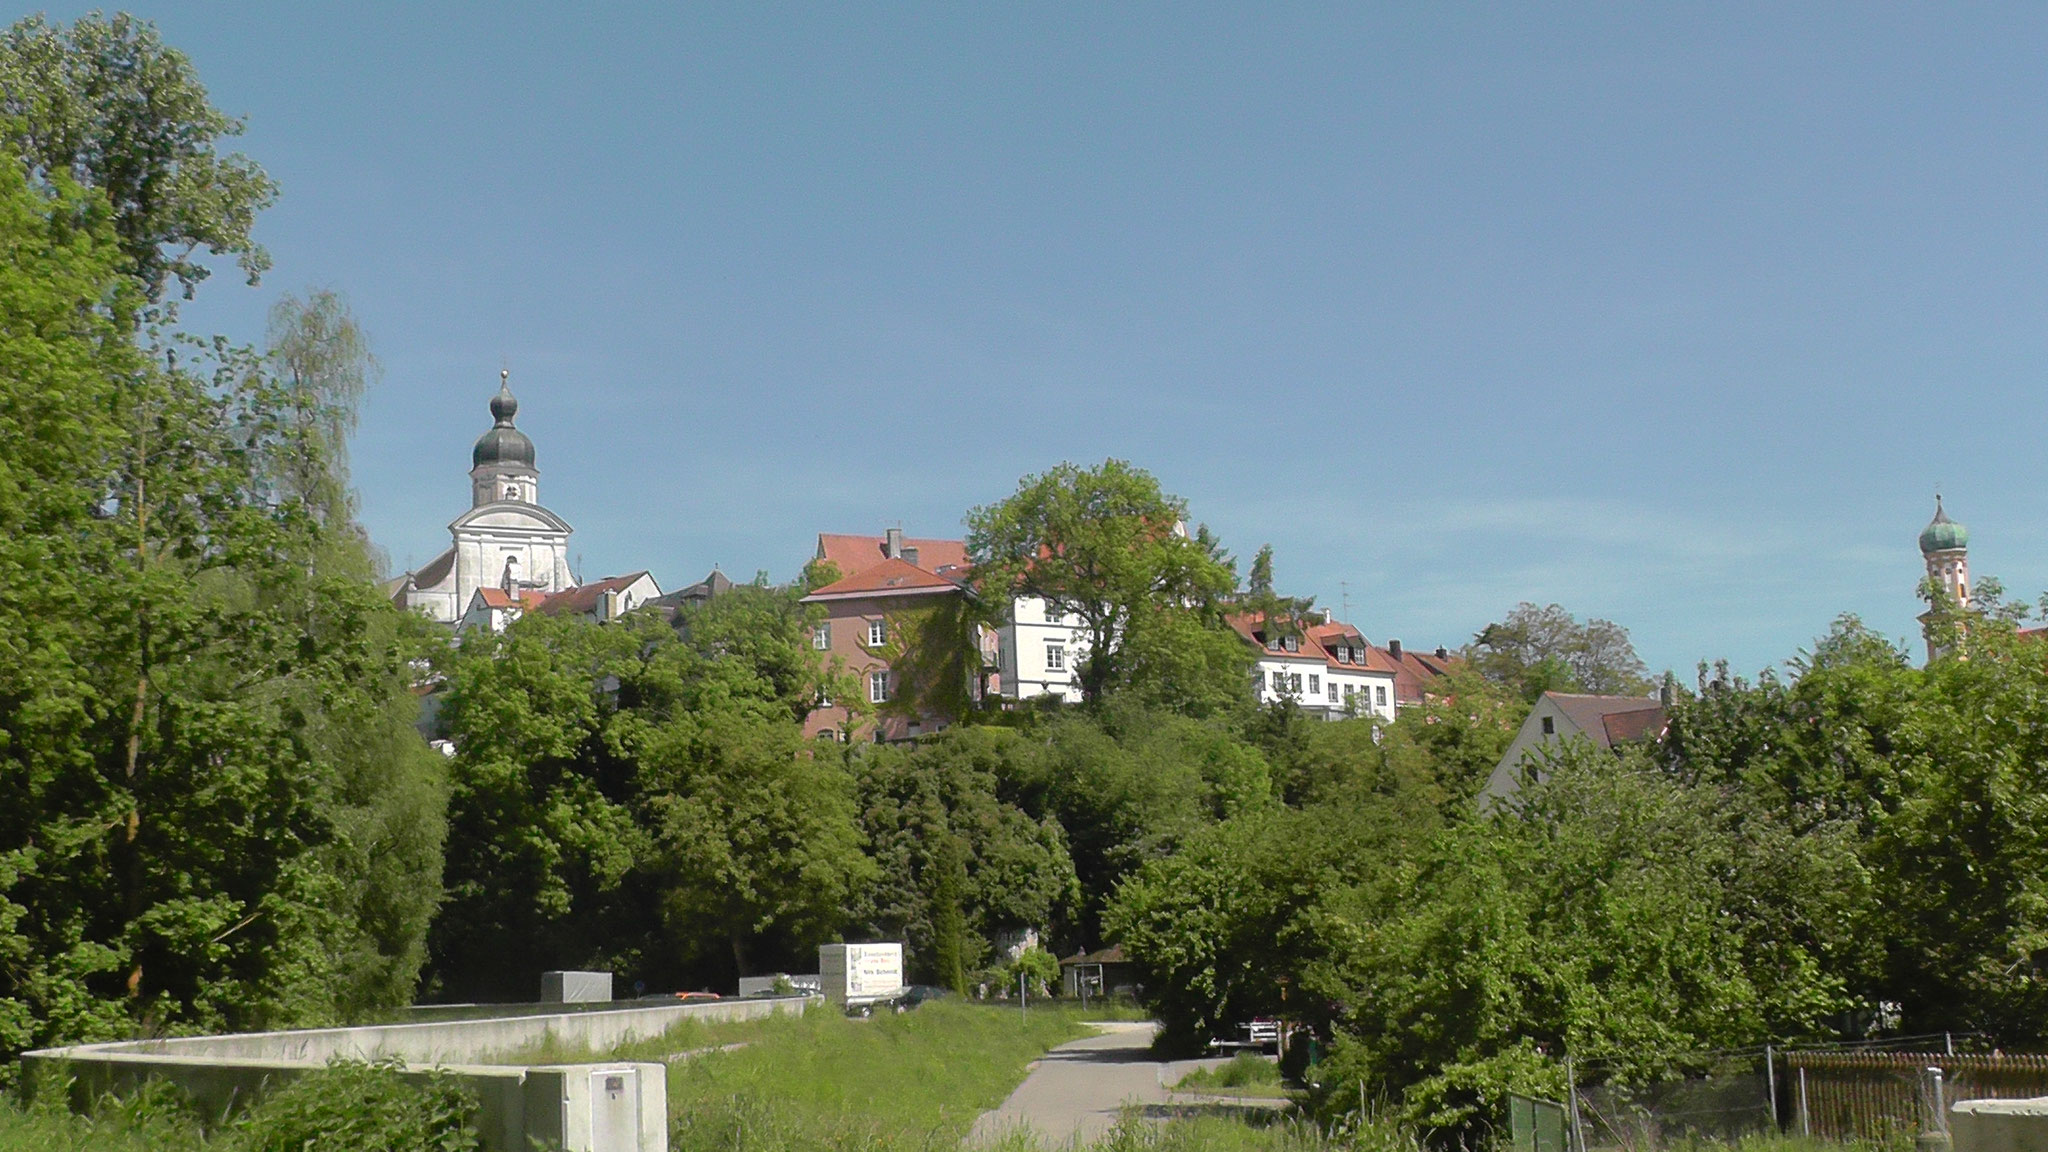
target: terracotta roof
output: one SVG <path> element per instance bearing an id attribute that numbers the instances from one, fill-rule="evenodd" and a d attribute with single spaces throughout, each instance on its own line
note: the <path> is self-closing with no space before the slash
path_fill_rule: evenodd
<path id="1" fill-rule="evenodd" d="M 1395 673 L 1396 699 L 1404 704 L 1418 704 L 1423 702 L 1427 683 L 1454 670 L 1462 661 L 1448 655 L 1440 657 L 1433 652 L 1419 652 L 1404 646 L 1397 657 L 1389 646 L 1374 646 L 1371 651 L 1376 663 Z"/>
<path id="2" fill-rule="evenodd" d="M 1283 660 L 1305 660 L 1330 663 L 1330 656 L 1318 643 L 1310 630 L 1304 629 L 1300 637 L 1299 652 L 1272 648 L 1262 640 L 1265 622 L 1262 613 L 1242 613 L 1226 617 L 1230 626 L 1249 642 L 1259 649 L 1261 658 Z"/>
<path id="3" fill-rule="evenodd" d="M 827 599 L 904 594 L 924 594 L 963 590 L 963 584 L 899 559 L 886 559 L 861 571 L 820 588 L 803 598 L 806 603 Z"/>
<path id="4" fill-rule="evenodd" d="M 843 576 L 858 574 L 886 559 L 886 538 L 881 536 L 819 533 L 817 557 L 835 565 Z M 964 540 L 905 538 L 902 542 L 904 548 L 918 550 L 917 566 L 930 572 L 945 567 L 966 568 L 969 563 Z"/>
<path id="5" fill-rule="evenodd" d="M 622 591 L 649 574 L 645 570 L 623 576 L 609 577 L 602 580 L 569 588 L 546 597 L 538 610 L 549 615 L 590 613 L 598 609 L 607 593 Z"/>
<path id="6" fill-rule="evenodd" d="M 482 587 L 477 590 L 477 594 L 482 600 L 486 607 L 497 609 L 517 607 L 523 610 L 534 610 L 549 600 L 548 594 L 533 590 L 528 590 L 516 597 L 510 595 L 498 587 Z"/>
<path id="7" fill-rule="evenodd" d="M 1108 947 L 1091 954 L 1084 950 L 1059 961 L 1062 966 L 1082 964 L 1119 964 L 1128 962 L 1120 943 Z"/>
<path id="8" fill-rule="evenodd" d="M 1584 733 L 1605 748 L 1615 743 L 1655 736 L 1663 732 L 1664 710 L 1660 701 L 1654 697 L 1593 695 L 1546 692 L 1543 697 L 1552 702 L 1565 717 Z"/>
<path id="9" fill-rule="evenodd" d="M 1338 668 L 1355 668 L 1396 675 L 1398 680 L 1399 671 L 1393 662 L 1378 649 L 1374 648 L 1357 628 L 1339 621 L 1333 621 L 1311 627 L 1309 633 L 1329 656 L 1329 665 Z M 1341 650 L 1347 648 L 1356 652 L 1363 658 L 1346 660 L 1340 658 Z"/>

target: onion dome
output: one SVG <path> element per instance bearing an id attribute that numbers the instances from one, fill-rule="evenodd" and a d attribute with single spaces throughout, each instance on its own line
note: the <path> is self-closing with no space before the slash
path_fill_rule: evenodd
<path id="1" fill-rule="evenodd" d="M 491 400 L 489 406 L 494 419 L 494 426 L 478 439 L 473 450 L 473 467 L 509 464 L 535 468 L 535 450 L 531 440 L 513 425 L 519 403 L 509 390 L 509 372 L 501 372 L 501 389 Z"/>
<path id="2" fill-rule="evenodd" d="M 1961 550 L 1967 548 L 1968 534 L 1964 526 L 1951 520 L 1942 508 L 1941 498 L 1937 494 L 1937 510 L 1932 520 L 1919 536 L 1919 546 L 1924 555 L 1940 551 Z"/>

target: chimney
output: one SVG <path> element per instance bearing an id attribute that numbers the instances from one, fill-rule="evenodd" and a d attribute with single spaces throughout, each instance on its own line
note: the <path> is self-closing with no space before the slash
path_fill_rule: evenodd
<path id="1" fill-rule="evenodd" d="M 1449 656 L 1447 648 L 1443 646 L 1439 646 L 1434 650 L 1435 657 L 1439 660 L 1448 660 Z"/>
<path id="2" fill-rule="evenodd" d="M 914 546 L 909 546 L 902 549 L 902 557 L 905 561 L 914 566 L 919 566 L 919 549 Z"/>
<path id="3" fill-rule="evenodd" d="M 1402 645 L 1400 640 L 1391 638 L 1388 642 L 1388 651 L 1391 657 L 1397 661 L 1401 659 L 1402 655 Z"/>
<path id="4" fill-rule="evenodd" d="M 885 533 L 884 553 L 886 558 L 897 559 L 902 557 L 903 549 L 903 530 L 899 528 L 888 528 Z"/>

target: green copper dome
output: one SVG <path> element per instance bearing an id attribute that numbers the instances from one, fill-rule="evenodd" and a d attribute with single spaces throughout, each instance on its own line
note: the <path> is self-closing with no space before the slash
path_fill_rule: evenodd
<path id="1" fill-rule="evenodd" d="M 1949 519 L 1942 507 L 1941 498 L 1937 495 L 1937 509 L 1933 519 L 1920 535 L 1919 546 L 1924 555 L 1935 552 L 1966 549 L 1969 535 L 1964 526 Z"/>
<path id="2" fill-rule="evenodd" d="M 531 440 L 513 426 L 518 404 L 509 390 L 508 374 L 501 374 L 501 390 L 490 400 L 490 407 L 495 423 L 476 443 L 473 452 L 473 468 L 490 464 L 517 464 L 530 469 L 535 466 L 535 450 Z"/>

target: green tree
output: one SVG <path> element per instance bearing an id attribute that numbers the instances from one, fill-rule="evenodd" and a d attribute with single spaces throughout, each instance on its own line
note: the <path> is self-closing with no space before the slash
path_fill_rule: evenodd
<path id="1" fill-rule="evenodd" d="M 1411 1120 L 1429 1128 L 1466 1133 L 1502 1115 L 1505 1091 L 1543 1087 L 1541 1052 L 1600 1062 L 1621 1078 L 1666 1075 L 1694 1053 L 1822 1032 L 1826 1019 L 1852 1002 L 1825 949 L 1831 924 L 1853 920 L 1871 895 L 1847 825 L 1833 824 L 1799 830 L 1719 789 L 1683 787 L 1632 751 L 1618 767 L 1609 753 L 1572 746 L 1554 760 L 1522 809 L 1448 827 L 1421 851 L 1349 888 L 1326 887 L 1313 918 L 1328 958 L 1305 969 L 1302 982 L 1310 1003 L 1339 1006 L 1330 1025 L 1344 1039 L 1347 1064 L 1325 1072 L 1399 1098 Z M 1345 1109 L 1349 1087 L 1322 1106 Z"/>
<path id="2" fill-rule="evenodd" d="M 713 642 L 709 627 L 693 627 L 690 643 L 649 612 L 612 624 L 541 614 L 525 616 L 500 636 L 473 632 L 449 663 L 443 719 L 455 747 L 447 903 L 433 934 L 433 968 L 443 995 L 525 996 L 543 968 L 597 965 L 652 982 L 721 982 L 765 963 L 787 963 L 836 933 L 873 868 L 861 853 L 850 778 L 836 747 L 803 741 L 777 646 L 744 649 Z M 735 616 L 693 618 L 698 625 L 728 625 L 769 605 L 763 599 Z"/>
<path id="3" fill-rule="evenodd" d="M 1610 621 L 1595 618 L 1582 623 L 1558 604 L 1539 607 L 1523 601 L 1502 621 L 1486 626 L 1462 654 L 1481 675 L 1532 702 L 1546 690 L 1612 695 L 1636 695 L 1649 691 L 1648 672 L 1631 645 L 1626 629 Z"/>
<path id="4" fill-rule="evenodd" d="M 2048 841 L 2042 835 L 2048 749 L 2035 729 L 2048 678 L 2036 641 L 2016 634 L 2010 615 L 1991 611 L 1971 619 L 1926 669 L 1913 668 L 1905 651 L 1846 616 L 1793 666 L 1789 683 L 1768 675 L 1751 685 L 1722 671 L 1673 711 L 1664 751 L 1666 770 L 1685 780 L 1746 794 L 1793 826 L 1841 822 L 1852 828 L 1882 919 L 1844 924 L 1834 933 L 1837 970 L 1864 1000 L 1901 1003 L 1908 1029 L 1988 1031 L 2005 1043 L 2031 1043 L 2048 1032 L 2048 1002 L 2039 973 L 2048 938 L 2039 878 L 2048 874 Z"/>
<path id="5" fill-rule="evenodd" d="M 265 417 L 288 421 L 294 430 L 293 442 L 312 448 L 263 462 L 283 498 L 298 502 L 328 526 L 353 526 L 354 508 L 347 449 L 362 396 L 381 371 L 364 333 L 343 296 L 331 290 L 316 290 L 302 298 L 288 292 L 271 306 L 266 352 L 257 369 L 257 386 L 265 389 Z M 367 548 L 367 537 L 348 543 L 358 548 Z"/>
<path id="6" fill-rule="evenodd" d="M 1000 933 L 1029 928 L 1048 930 L 1065 921 L 1079 898 L 1079 882 L 1058 822 L 1034 817 L 999 796 L 1004 781 L 1022 774 L 1021 763 L 1039 755 L 1037 745 L 1016 732 L 997 728 L 955 727 L 908 748 L 869 748 L 854 760 L 865 850 L 879 871 L 861 899 L 859 920 L 873 933 L 906 939 L 914 971 L 951 987 L 956 961 L 961 974 L 986 962 Z"/>
<path id="7" fill-rule="evenodd" d="M 130 339 L 139 292 L 101 196 L 52 173 L 52 193 L 35 192 L 10 165 L 0 190 L 9 258 L 0 331 L 0 403 L 5 572 L 15 589 L 0 607 L 0 648 L 11 654 L 0 710 L 8 815 L 0 825 L 10 957 L 4 981 L 6 1045 L 155 1029 L 324 1021 L 407 998 L 432 897 L 439 834 L 440 766 L 409 727 L 417 709 L 408 690 L 418 637 L 363 579 L 369 567 L 344 526 L 326 523 L 301 498 L 280 493 L 261 463 L 295 454 L 331 461 L 307 428 L 270 406 L 273 382 L 236 349 L 214 344 L 206 377 L 140 357 Z"/>
<path id="8" fill-rule="evenodd" d="M 1236 574 L 1205 529 L 1191 538 L 1185 530 L 1185 503 L 1164 493 L 1151 474 L 1113 458 L 1090 470 L 1066 463 L 1042 474 L 1025 478 L 1011 498 L 970 511 L 968 546 L 984 596 L 1036 596 L 1056 610 L 1078 616 L 1090 647 L 1078 670 L 1084 698 L 1093 703 L 1130 674 L 1125 649 L 1133 622 L 1154 613 L 1201 612 L 1233 592 Z"/>
<path id="9" fill-rule="evenodd" d="M 764 680 L 777 701 L 800 723 L 814 709 L 820 692 L 832 687 L 824 682 L 825 670 L 811 644 L 811 630 L 825 619 L 822 607 L 801 604 L 804 589 L 771 586 L 761 577 L 751 584 L 739 584 L 703 603 L 684 607 L 676 621 L 676 628 L 690 646 L 707 659 L 732 659 L 743 663 Z"/>
<path id="10" fill-rule="evenodd" d="M 194 254 L 199 250 L 235 258 L 252 285 L 269 266 L 269 255 L 250 237 L 256 215 L 275 200 L 276 184 L 242 154 L 218 152 L 219 141 L 241 134 L 244 124 L 214 108 L 186 55 L 162 43 L 154 26 L 122 13 L 109 17 L 93 13 L 66 27 L 50 25 L 41 15 L 22 18 L 0 35 L 0 121 L 9 144 L 33 178 L 49 187 L 66 178 L 100 193 L 112 210 L 111 227 L 125 257 L 124 270 L 140 282 L 148 299 L 155 302 L 174 277 L 188 299 L 210 271 Z"/>

